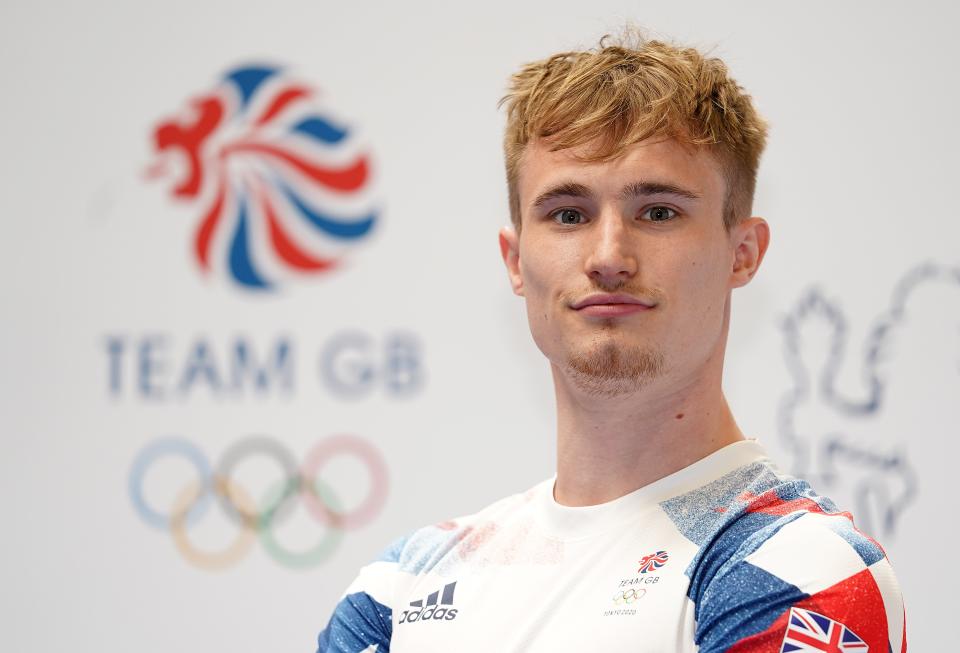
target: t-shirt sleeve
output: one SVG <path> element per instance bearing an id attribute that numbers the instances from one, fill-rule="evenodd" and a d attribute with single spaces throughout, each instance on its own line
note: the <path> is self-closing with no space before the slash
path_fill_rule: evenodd
<path id="1" fill-rule="evenodd" d="M 375 560 L 362 568 L 336 606 L 326 626 L 319 634 L 317 653 L 388 653 L 392 634 L 393 595 L 400 553 L 406 538 L 402 538 L 393 543 Z"/>
<path id="2" fill-rule="evenodd" d="M 906 652 L 904 607 L 897 579 L 881 547 L 854 527 L 847 515 L 804 513 L 743 542 L 735 554 L 718 566 L 697 599 L 695 639 L 701 653 L 785 653 L 817 650 L 868 653 Z"/>

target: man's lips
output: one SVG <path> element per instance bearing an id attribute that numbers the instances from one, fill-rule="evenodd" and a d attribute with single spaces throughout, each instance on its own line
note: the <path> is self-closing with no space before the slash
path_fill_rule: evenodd
<path id="1" fill-rule="evenodd" d="M 618 317 L 650 310 L 655 307 L 655 303 L 629 295 L 605 293 L 597 293 L 588 296 L 573 304 L 571 308 L 585 315 L 596 317 Z"/>

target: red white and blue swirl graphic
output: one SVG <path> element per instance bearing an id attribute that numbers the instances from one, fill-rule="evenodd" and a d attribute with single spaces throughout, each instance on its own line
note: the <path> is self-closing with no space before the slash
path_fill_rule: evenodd
<path id="1" fill-rule="evenodd" d="M 639 565 L 638 573 L 646 574 L 646 573 L 658 570 L 666 564 L 669 558 L 668 553 L 662 550 L 652 554 L 646 555 L 639 561 Z"/>
<path id="2" fill-rule="evenodd" d="M 371 196 L 371 168 L 368 154 L 342 120 L 335 119 L 316 90 L 296 80 L 278 68 L 249 66 L 231 70 L 213 91 L 192 100 L 185 116 L 160 123 L 152 134 L 159 160 L 147 173 L 152 177 L 167 176 L 173 163 L 179 163 L 184 173 L 174 180 L 173 197 L 201 205 L 200 220 L 193 237 L 193 254 L 202 271 L 222 270 L 245 289 L 268 290 L 290 276 L 326 272 L 339 266 L 345 250 L 370 233 L 378 217 Z"/>

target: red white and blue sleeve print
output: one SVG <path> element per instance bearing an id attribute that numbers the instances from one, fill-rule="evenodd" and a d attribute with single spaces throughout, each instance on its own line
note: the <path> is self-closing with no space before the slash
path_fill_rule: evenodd
<path id="1" fill-rule="evenodd" d="M 850 653 L 902 653 L 906 651 L 905 613 L 896 577 L 880 545 L 856 529 L 849 514 L 839 512 L 829 500 L 815 494 L 805 482 L 779 477 L 762 464 L 744 468 L 698 491 L 661 504 L 684 535 L 702 547 L 687 571 L 691 580 L 688 595 L 694 605 L 696 642 L 701 653 L 774 653 L 815 652 Z"/>
<path id="2" fill-rule="evenodd" d="M 420 529 L 395 541 L 372 563 L 364 567 L 336 607 L 327 627 L 320 633 L 318 640 L 318 653 L 389 653 L 391 640 L 393 604 L 402 584 L 447 560 L 446 554 L 462 543 L 464 531 L 450 527 L 451 521 Z"/>
<path id="3" fill-rule="evenodd" d="M 317 653 L 389 653 L 392 630 L 392 608 L 393 582 L 405 538 L 395 542 L 372 563 L 364 567 L 335 608 L 327 626 L 319 633 Z"/>

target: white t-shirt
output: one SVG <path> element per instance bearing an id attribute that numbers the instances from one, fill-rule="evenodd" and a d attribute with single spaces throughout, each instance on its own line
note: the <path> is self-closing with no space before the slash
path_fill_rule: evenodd
<path id="1" fill-rule="evenodd" d="M 742 441 L 728 446 L 663 479 L 610 502 L 590 507 L 565 507 L 554 502 L 552 477 L 523 493 L 503 499 L 473 515 L 422 528 L 394 543 L 375 561 L 363 568 L 343 597 L 319 639 L 319 652 L 442 653 L 531 651 L 758 652 L 824 651 L 874 653 L 906 651 L 904 610 L 896 578 L 880 546 L 855 528 L 849 513 L 840 513 L 830 500 L 815 494 L 805 482 L 780 474 L 756 441 Z"/>

